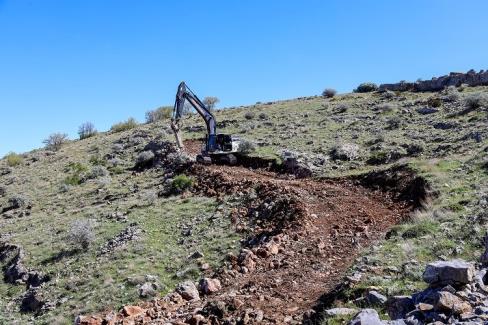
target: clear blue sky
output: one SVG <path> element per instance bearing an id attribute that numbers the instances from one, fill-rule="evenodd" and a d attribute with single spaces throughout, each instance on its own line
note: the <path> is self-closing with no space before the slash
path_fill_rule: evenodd
<path id="1" fill-rule="evenodd" d="M 341 0 L 334 1 L 236 0 L 194 1 L 54 0 L 0 0 L 0 156 L 10 151 L 22 152 L 41 146 L 41 141 L 52 132 L 65 132 L 75 139 L 78 126 L 85 121 L 92 121 L 100 131 L 107 130 L 113 123 L 132 116 L 143 122 L 145 110 L 172 104 L 178 82 L 184 79 L 199 96 L 219 96 L 222 107 L 318 94 L 327 86 L 347 93 L 362 81 L 387 82 L 422 79 L 455 71 L 488 69 L 488 1 L 428 0 L 391 1 Z"/>

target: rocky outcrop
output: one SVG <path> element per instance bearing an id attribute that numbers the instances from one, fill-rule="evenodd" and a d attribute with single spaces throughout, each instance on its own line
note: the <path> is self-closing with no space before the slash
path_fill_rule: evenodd
<path id="1" fill-rule="evenodd" d="M 479 73 L 471 70 L 466 73 L 460 73 L 452 72 L 448 75 L 439 77 L 435 77 L 430 80 L 411 82 L 402 82 L 390 84 L 383 84 L 379 86 L 379 91 L 413 91 L 417 92 L 438 91 L 450 86 L 459 86 L 463 84 L 471 86 L 479 86 L 488 85 L 488 71 L 481 70 Z"/>

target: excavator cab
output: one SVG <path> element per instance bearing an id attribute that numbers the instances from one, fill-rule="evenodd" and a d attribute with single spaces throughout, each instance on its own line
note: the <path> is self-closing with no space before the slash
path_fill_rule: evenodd
<path id="1" fill-rule="evenodd" d="M 216 120 L 213 114 L 187 86 L 183 81 L 178 87 L 171 124 L 179 148 L 183 150 L 183 143 L 179 131 L 179 122 L 183 114 L 184 102 L 188 101 L 191 105 L 204 120 L 207 127 L 207 133 L 201 154 L 196 157 L 197 162 L 208 164 L 213 163 L 221 163 L 233 165 L 237 163 L 237 156 L 234 154 L 238 153 L 241 141 L 237 136 L 225 134 L 217 134 L 216 124 Z"/>

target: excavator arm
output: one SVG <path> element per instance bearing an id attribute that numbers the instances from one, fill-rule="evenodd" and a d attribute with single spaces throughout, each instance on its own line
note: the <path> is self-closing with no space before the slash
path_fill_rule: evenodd
<path id="1" fill-rule="evenodd" d="M 206 152 L 212 152 L 217 149 L 216 138 L 216 121 L 214 116 L 198 97 L 188 88 L 185 82 L 181 82 L 178 87 L 171 123 L 171 127 L 175 135 L 178 147 L 182 150 L 183 144 L 180 133 L 179 124 L 184 112 L 184 107 L 185 101 L 188 101 L 190 104 L 205 121 L 207 128 L 208 140 L 206 146 Z"/>

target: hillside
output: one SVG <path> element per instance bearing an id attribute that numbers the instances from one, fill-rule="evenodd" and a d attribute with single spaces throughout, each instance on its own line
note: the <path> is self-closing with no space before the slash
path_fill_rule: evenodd
<path id="1" fill-rule="evenodd" d="M 0 161 L 0 259 L 4 275 L 0 281 L 0 323 L 70 324 L 79 315 L 102 314 L 144 301 L 158 311 L 178 311 L 178 316 L 154 315 L 153 319 L 162 322 L 172 318 L 185 319 L 197 308 L 213 306 L 222 314 L 220 318 L 241 319 L 246 318 L 263 323 L 341 322 L 340 318 L 324 320 L 322 310 L 336 306 L 352 306 L 372 288 L 387 296 L 411 293 L 424 288 L 422 273 L 427 262 L 457 258 L 473 261 L 478 259 L 483 250 L 482 239 L 486 231 L 488 196 L 488 86 L 459 86 L 433 92 L 391 91 L 387 90 L 337 95 L 331 98 L 315 96 L 216 111 L 220 132 L 236 134 L 256 144 L 256 150 L 238 166 L 204 166 L 191 163 L 205 133 L 203 123 L 197 115 L 186 118 L 183 133 L 188 147 L 185 153 L 176 153 L 168 119 L 140 125 L 126 131 L 101 133 L 83 140 L 71 141 L 55 152 L 41 149 L 24 154 L 18 162 Z M 218 294 L 190 304 L 174 296 L 173 291 L 179 284 L 203 278 L 219 278 L 222 286 Z M 285 151 L 298 158 L 300 165 L 311 177 L 301 178 L 286 170 L 281 163 Z M 86 244 L 74 235 L 85 234 Z M 219 318 L 214 309 L 210 314 Z M 383 316 L 385 309 L 377 308 Z"/>

